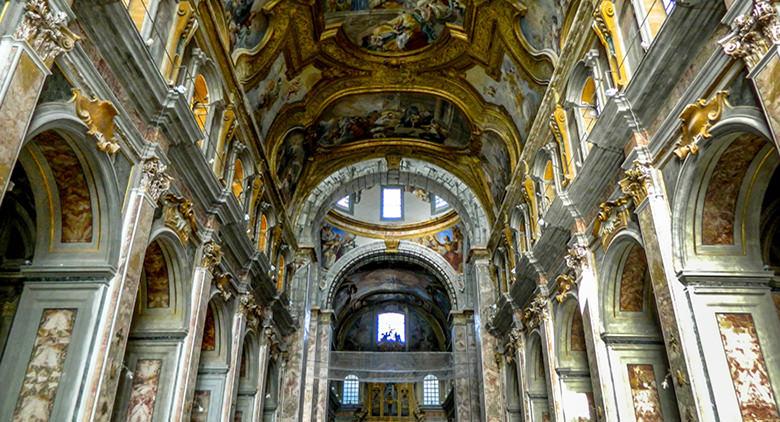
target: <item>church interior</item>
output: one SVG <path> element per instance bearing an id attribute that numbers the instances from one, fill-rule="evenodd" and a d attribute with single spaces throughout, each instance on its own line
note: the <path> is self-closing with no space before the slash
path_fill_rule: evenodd
<path id="1" fill-rule="evenodd" d="M 0 17 L 0 421 L 58 421 L 385 422 L 780 421 L 780 0 L 1 0 Z"/>

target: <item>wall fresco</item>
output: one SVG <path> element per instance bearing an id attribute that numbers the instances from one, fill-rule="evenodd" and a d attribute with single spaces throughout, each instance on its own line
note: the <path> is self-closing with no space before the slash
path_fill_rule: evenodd
<path id="1" fill-rule="evenodd" d="M 212 351 L 216 350 L 216 324 L 211 306 L 209 305 L 207 309 L 204 325 L 203 340 L 202 338 L 201 351 Z"/>
<path id="2" fill-rule="evenodd" d="M 342 22 L 345 33 L 352 42 L 368 50 L 382 53 L 411 51 L 423 48 L 432 44 L 442 36 L 446 23 L 463 26 L 463 18 L 465 10 L 461 1 L 455 0 L 323 0 L 326 21 L 330 24 Z"/>
<path id="3" fill-rule="evenodd" d="M 297 76 L 291 78 L 287 75 L 288 70 L 284 57 L 281 53 L 274 62 L 264 80 L 247 92 L 247 96 L 256 122 L 262 135 L 265 136 L 274 119 L 285 105 L 301 101 L 309 91 L 322 77 L 322 72 L 312 65 L 307 66 L 300 70 Z"/>
<path id="4" fill-rule="evenodd" d="M 71 341 L 77 310 L 73 309 L 44 309 L 40 321 L 21 389 L 13 415 L 14 421 L 46 421 L 50 419 L 52 409 L 56 398 L 56 394 L 63 371 L 69 345 Z"/>
<path id="5" fill-rule="evenodd" d="M 559 51 L 559 44 L 560 32 L 563 25 L 565 5 L 569 0 L 555 0 L 553 1 L 530 1 L 525 3 L 527 8 L 520 19 L 520 26 L 522 34 L 531 46 L 537 50 L 551 50 L 555 52 Z"/>
<path id="6" fill-rule="evenodd" d="M 702 243 L 706 245 L 729 245 L 734 244 L 734 227 L 737 210 L 737 202 L 740 189 L 749 166 L 760 149 L 765 145 L 764 141 L 751 134 L 744 134 L 732 142 L 722 154 L 711 175 L 706 191 L 701 222 L 702 230 Z"/>
<path id="7" fill-rule="evenodd" d="M 463 236 L 459 225 L 442 231 L 437 233 L 420 238 L 412 239 L 412 241 L 423 245 L 434 250 L 438 253 L 458 272 L 463 272 Z"/>
<path id="8" fill-rule="evenodd" d="M 663 422 L 664 420 L 662 415 L 661 404 L 654 373 L 653 366 L 649 364 L 629 364 L 627 367 L 635 415 L 637 422 Z"/>
<path id="9" fill-rule="evenodd" d="M 328 269 L 340 258 L 345 254 L 356 247 L 355 240 L 356 236 L 343 230 L 328 224 L 324 224 L 320 233 L 322 257 L 322 262 L 323 268 Z"/>
<path id="10" fill-rule="evenodd" d="M 225 0 L 223 3 L 227 27 L 231 49 L 236 50 L 244 49 L 251 50 L 260 45 L 268 29 L 269 20 L 267 16 L 262 13 L 262 7 L 269 1 L 265 0 Z"/>
<path id="11" fill-rule="evenodd" d="M 93 213 L 90 193 L 81 163 L 75 153 L 61 136 L 53 132 L 45 132 L 36 136 L 33 141 L 39 148 L 49 165 L 58 192 L 61 211 L 61 243 L 80 243 L 91 242 L 93 238 Z"/>
<path id="12" fill-rule="evenodd" d="M 488 184 L 495 203 L 496 207 L 500 207 L 506 193 L 506 189 L 509 183 L 512 171 L 509 154 L 507 147 L 503 140 L 496 134 L 492 132 L 488 132 L 481 138 L 481 147 L 480 156 L 484 173 L 488 180 Z"/>
<path id="13" fill-rule="evenodd" d="M 147 249 L 144 259 L 143 267 L 146 286 L 146 308 L 168 308 L 170 305 L 170 290 L 169 275 L 166 261 L 159 243 L 154 241 Z"/>
<path id="14" fill-rule="evenodd" d="M 543 94 L 543 87 L 536 85 L 532 85 L 528 82 L 531 78 L 516 66 L 509 55 L 505 55 L 502 62 L 498 81 L 494 79 L 486 73 L 484 68 L 480 66 L 474 66 L 466 72 L 466 78 L 475 88 L 487 102 L 504 107 L 513 120 L 522 140 L 526 139 L 529 131 L 541 102 Z"/>
<path id="15" fill-rule="evenodd" d="M 641 312 L 644 307 L 644 297 L 645 281 L 648 275 L 648 267 L 646 257 L 643 249 L 637 245 L 633 245 L 630 251 L 623 267 L 623 271 L 620 282 L 619 293 L 619 308 L 621 312 Z"/>
<path id="16" fill-rule="evenodd" d="M 743 420 L 747 422 L 760 421 L 773 421 L 780 420 L 780 414 L 778 410 L 770 381 L 767 367 L 752 316 L 747 313 L 717 313 L 716 316 L 726 357 Z"/>
<path id="17" fill-rule="evenodd" d="M 158 359 L 138 359 L 133 375 L 132 389 L 128 405 L 127 422 L 144 422 L 152 420 L 154 412 L 154 406 L 159 383 L 162 361 Z"/>

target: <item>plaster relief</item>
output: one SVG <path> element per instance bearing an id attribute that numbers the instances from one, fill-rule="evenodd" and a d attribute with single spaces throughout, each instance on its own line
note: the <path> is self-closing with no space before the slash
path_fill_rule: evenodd
<path id="1" fill-rule="evenodd" d="M 63 368 L 72 334 L 77 311 L 73 309 L 44 309 L 41 318 L 22 386 L 13 416 L 13 421 L 45 421 L 50 419 L 60 380 L 63 374 Z"/>
<path id="2" fill-rule="evenodd" d="M 757 334 L 753 318 L 750 313 L 718 313 L 716 316 L 727 361 L 743 420 L 747 422 L 756 421 L 769 421 L 780 420 L 780 414 L 778 410 L 770 381 L 767 367 Z"/>
<path id="3" fill-rule="evenodd" d="M 136 364 L 136 368 L 134 372 L 132 387 L 128 408 L 127 417 L 127 422 L 143 422 L 152 420 L 162 364 L 162 361 L 158 359 L 139 359 Z"/>
<path id="4" fill-rule="evenodd" d="M 664 422 L 662 414 L 660 399 L 657 388 L 653 366 L 649 364 L 629 364 L 627 367 L 635 415 L 637 422 Z"/>

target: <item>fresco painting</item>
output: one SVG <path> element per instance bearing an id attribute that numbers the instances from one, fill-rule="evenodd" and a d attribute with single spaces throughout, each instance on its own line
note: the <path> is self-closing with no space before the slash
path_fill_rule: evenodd
<path id="1" fill-rule="evenodd" d="M 143 267 L 146 284 L 146 308 L 168 308 L 170 304 L 169 276 L 166 261 L 159 243 L 155 241 L 148 247 L 145 255 Z"/>
<path id="2" fill-rule="evenodd" d="M 310 141 L 302 130 L 297 129 L 290 132 L 285 138 L 283 143 L 280 148 L 279 157 L 277 161 L 277 167 L 276 174 L 279 188 L 283 196 L 289 200 L 294 193 L 304 169 L 304 165 L 306 161 L 307 155 L 313 149 L 310 145 Z"/>
<path id="3" fill-rule="evenodd" d="M 493 197 L 495 205 L 499 207 L 503 200 L 510 180 L 512 171 L 509 154 L 507 147 L 503 140 L 496 134 L 492 132 L 488 132 L 481 138 L 481 150 L 480 152 L 484 173 L 488 180 L 491 193 Z"/>
<path id="4" fill-rule="evenodd" d="M 477 90 L 485 101 L 504 107 L 513 120 L 522 140 L 526 140 L 537 110 L 540 105 L 543 94 L 542 86 L 529 84 L 530 77 L 517 67 L 509 55 L 505 55 L 502 62 L 500 73 L 500 79 L 497 81 L 487 74 L 482 66 L 474 66 L 466 72 L 466 78 Z"/>
<path id="5" fill-rule="evenodd" d="M 231 49 L 236 50 L 242 49 L 247 50 L 252 50 L 260 45 L 268 29 L 268 17 L 261 12 L 263 7 L 267 2 L 267 0 L 224 0 L 224 6 Z"/>
<path id="6" fill-rule="evenodd" d="M 759 340 L 752 315 L 748 313 L 717 313 L 716 317 L 733 384 L 743 421 L 749 422 L 760 421 L 775 421 L 780 420 L 780 416 L 769 377 L 769 372 Z"/>
<path id="7" fill-rule="evenodd" d="M 309 128 L 309 136 L 316 139 L 318 147 L 332 147 L 351 142 L 375 139 L 402 138 L 429 141 L 434 143 L 462 149 L 468 145 L 471 137 L 471 129 L 468 118 L 456 107 L 447 100 L 429 95 L 413 93 L 394 93 L 392 94 L 369 94 L 349 96 L 339 100 L 326 111 L 315 124 Z"/>
<path id="8" fill-rule="evenodd" d="M 463 272 L 463 235 L 459 226 L 452 226 L 454 227 L 436 233 L 412 240 L 434 250 L 438 253 L 458 272 Z"/>
<path id="9" fill-rule="evenodd" d="M 418 50 L 434 43 L 440 38 L 447 24 L 462 26 L 465 9 L 462 1 L 458 0 L 323 0 L 326 22 L 330 24 L 341 23 L 348 38 L 354 43 L 369 51 L 384 53 L 394 53 Z"/>
<path id="10" fill-rule="evenodd" d="M 560 32 L 563 26 L 565 5 L 569 0 L 555 0 L 551 1 L 530 1 L 525 3 L 527 8 L 525 12 L 520 19 L 520 27 L 523 35 L 533 49 L 540 50 L 551 50 L 557 53 L 559 50 L 559 42 Z"/>
<path id="11" fill-rule="evenodd" d="M 289 79 L 287 73 L 288 71 L 284 56 L 280 54 L 271 67 L 266 78 L 246 94 L 251 106 L 255 121 L 262 135 L 266 135 L 274 119 L 285 105 L 300 101 L 322 77 L 321 71 L 312 65 L 305 66 L 294 78 Z"/>
<path id="12" fill-rule="evenodd" d="M 77 311 L 73 309 L 44 309 L 42 314 L 22 385 L 13 415 L 14 421 L 49 421 L 56 394 L 63 371 L 68 348 L 71 341 Z"/>
<path id="13" fill-rule="evenodd" d="M 73 150 L 61 136 L 53 132 L 44 132 L 33 139 L 47 161 L 56 185 L 60 204 L 62 222 L 61 239 L 62 243 L 82 243 L 91 242 L 93 238 L 93 212 L 89 188 L 79 159 Z"/>
<path id="14" fill-rule="evenodd" d="M 143 422 L 152 420 L 154 412 L 154 405 L 157 393 L 162 363 L 160 359 L 139 359 L 136 364 L 136 368 L 133 375 L 132 389 L 128 406 L 127 419 L 128 422 Z"/>
<path id="15" fill-rule="evenodd" d="M 323 268 L 328 269 L 340 258 L 345 254 L 356 247 L 356 236 L 326 223 L 321 230 L 321 245 Z"/>

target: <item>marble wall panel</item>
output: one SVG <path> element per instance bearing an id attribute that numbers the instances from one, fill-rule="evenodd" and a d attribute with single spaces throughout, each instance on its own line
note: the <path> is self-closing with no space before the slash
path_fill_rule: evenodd
<path id="1" fill-rule="evenodd" d="M 737 213 L 737 202 L 740 189 L 749 166 L 756 155 L 765 144 L 763 140 L 752 134 L 744 134 L 733 141 L 722 154 L 711 175 L 704 198 L 703 213 L 701 220 L 702 234 L 702 243 L 706 245 L 734 245 L 734 226 Z"/>
<path id="2" fill-rule="evenodd" d="M 633 404 L 634 411 L 637 422 L 663 422 L 664 419 L 662 415 L 661 404 L 656 382 L 653 366 L 649 364 L 628 364 L 627 369 Z"/>
<path id="3" fill-rule="evenodd" d="M 780 420 L 780 414 L 777 407 L 762 349 L 758 337 L 752 315 L 748 313 L 717 313 L 716 317 L 728 365 L 742 416 L 744 421 L 771 421 Z"/>
<path id="4" fill-rule="evenodd" d="M 211 392 L 206 390 L 196 390 L 194 395 L 191 416 L 191 422 L 208 422 L 209 409 L 211 402 Z"/>
<path id="5" fill-rule="evenodd" d="M 66 243 L 87 243 L 93 240 L 93 213 L 90 193 L 81 163 L 75 153 L 61 136 L 54 132 L 45 132 L 36 136 L 33 140 L 47 161 L 52 173 L 57 188 L 61 211 L 61 242 Z"/>
<path id="6" fill-rule="evenodd" d="M 144 259 L 144 272 L 146 284 L 146 308 L 168 308 L 170 305 L 170 288 L 169 275 L 166 261 L 159 243 L 153 242 L 147 249 Z"/>
<path id="7" fill-rule="evenodd" d="M 13 416 L 13 421 L 44 421 L 49 420 L 60 380 L 63 374 L 63 368 L 72 334 L 77 311 L 73 309 L 44 309 L 39 324 L 36 337 L 28 364 L 23 383 L 16 405 Z"/>
<path id="8" fill-rule="evenodd" d="M 637 245 L 634 245 L 629 252 L 628 256 L 624 265 L 620 283 L 619 294 L 619 308 L 621 312 L 642 312 L 644 305 L 644 291 L 645 281 L 648 269 L 646 257 L 643 249 Z"/>
<path id="9" fill-rule="evenodd" d="M 208 305 L 205 319 L 203 333 L 203 337 L 201 347 L 201 351 L 212 351 L 216 350 L 216 324 L 211 306 Z"/>
<path id="10" fill-rule="evenodd" d="M 140 422 L 151 421 L 154 413 L 154 406 L 158 389 L 162 364 L 162 360 L 158 359 L 139 359 L 136 364 L 133 379 L 131 394 L 128 406 L 127 419 L 128 422 Z"/>
<path id="11" fill-rule="evenodd" d="M 774 292 L 773 291 L 772 296 L 777 314 L 779 319 L 780 317 L 780 292 Z"/>

